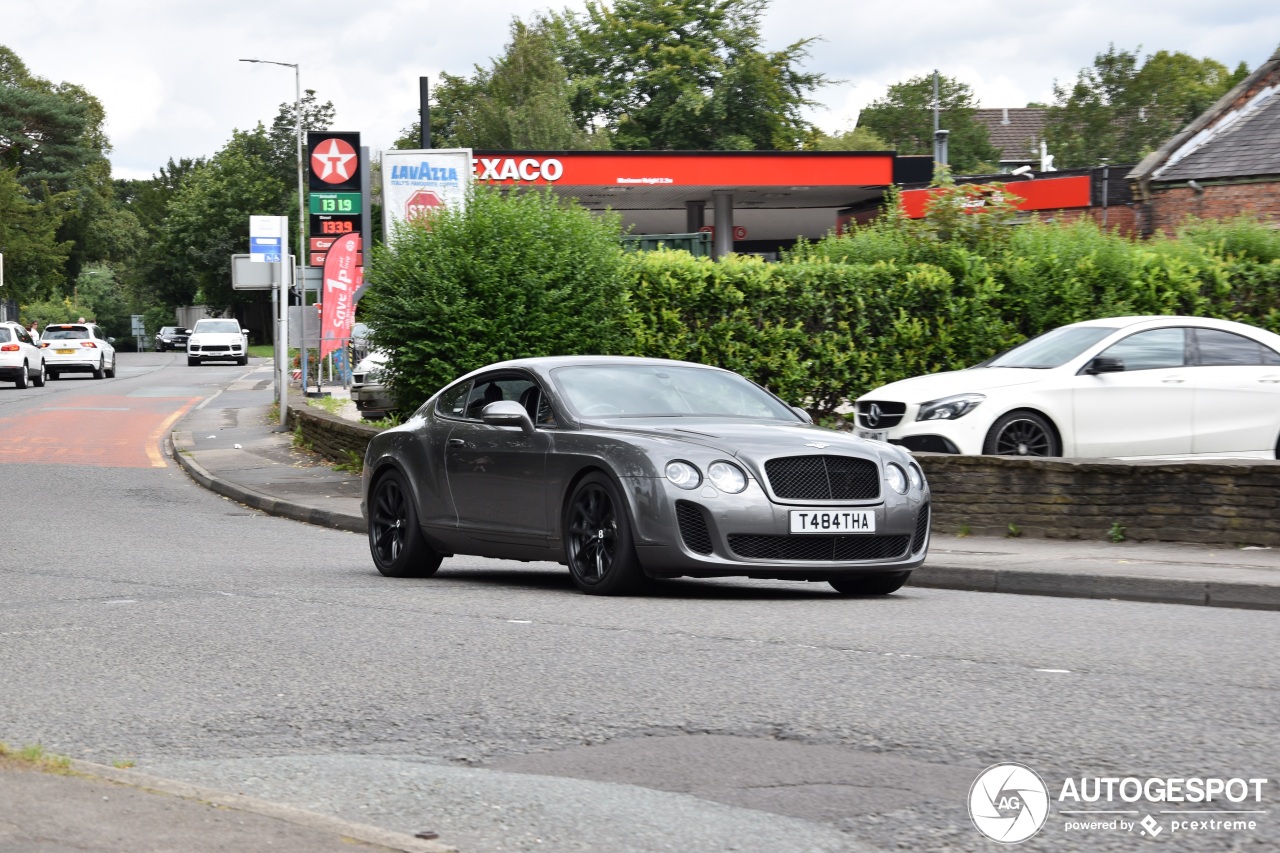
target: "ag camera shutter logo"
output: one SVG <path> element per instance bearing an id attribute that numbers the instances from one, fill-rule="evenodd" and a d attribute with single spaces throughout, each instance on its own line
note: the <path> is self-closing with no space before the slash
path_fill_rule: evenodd
<path id="1" fill-rule="evenodd" d="M 1047 788 L 1042 778 L 1034 771 L 1022 764 L 1007 762 L 991 766 L 978 775 L 971 787 L 968 803 L 970 816 L 976 828 L 985 836 L 994 841 L 1011 844 L 1025 841 L 1039 832 L 1047 820 L 1050 800 Z"/>

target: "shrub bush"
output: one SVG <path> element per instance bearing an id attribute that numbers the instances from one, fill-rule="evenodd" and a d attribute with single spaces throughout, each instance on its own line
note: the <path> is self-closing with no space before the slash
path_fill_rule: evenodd
<path id="1" fill-rule="evenodd" d="M 388 371 L 400 410 L 411 411 L 446 383 L 461 374 L 493 362 L 519 357 L 630 351 L 630 341 L 624 334 L 625 297 L 621 280 L 622 258 L 617 217 L 596 215 L 547 192 L 506 193 L 478 185 L 463 210 L 440 209 L 423 225 L 401 225 L 386 246 L 373 247 L 368 293 L 360 302 L 360 318 L 372 327 L 372 344 L 391 353 Z"/>

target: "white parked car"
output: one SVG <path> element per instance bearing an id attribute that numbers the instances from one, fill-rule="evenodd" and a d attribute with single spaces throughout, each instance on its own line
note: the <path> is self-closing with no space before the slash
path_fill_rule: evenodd
<path id="1" fill-rule="evenodd" d="M 385 416 L 395 405 L 390 389 L 383 384 L 382 370 L 388 359 L 387 353 L 381 350 L 371 349 L 357 364 L 352 375 L 351 398 L 366 419 L 374 419 Z"/>
<path id="2" fill-rule="evenodd" d="M 48 376 L 55 379 L 66 373 L 89 372 L 95 380 L 115 376 L 116 366 L 116 352 L 113 345 L 113 339 L 107 337 L 97 325 L 90 321 L 47 325 L 41 337 L 40 346 L 44 354 Z"/>
<path id="3" fill-rule="evenodd" d="M 38 344 L 33 341 L 27 329 L 15 322 L 1 322 L 0 327 L 0 379 L 14 382 L 17 388 L 27 388 L 29 383 L 39 386 L 43 386 L 47 377 L 44 354 Z"/>
<path id="4" fill-rule="evenodd" d="M 1280 336 L 1244 323 L 1184 316 L 1099 318 L 1054 329 L 972 368 L 907 379 L 878 388 L 856 400 L 857 433 L 862 437 L 891 442 L 915 451 L 1001 455 L 1135 458 L 1204 456 L 1280 459 Z"/>
<path id="5" fill-rule="evenodd" d="M 239 321 L 235 319 L 206 318 L 197 321 L 187 342 L 187 358 L 188 366 L 196 366 L 203 361 L 214 360 L 232 360 L 241 365 L 246 365 L 248 361 L 248 331 L 241 328 Z"/>

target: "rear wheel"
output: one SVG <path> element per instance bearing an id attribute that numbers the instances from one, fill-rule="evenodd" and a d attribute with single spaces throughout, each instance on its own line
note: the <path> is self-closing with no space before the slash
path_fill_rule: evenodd
<path id="1" fill-rule="evenodd" d="M 105 358 L 92 369 L 92 377 L 96 380 L 100 380 L 104 378 L 105 372 L 104 368 L 105 364 Z"/>
<path id="2" fill-rule="evenodd" d="M 368 535 L 371 555 L 380 573 L 390 577 L 428 577 L 436 573 L 444 557 L 427 544 L 418 525 L 416 509 L 403 477 L 398 471 L 390 470 L 378 478 L 371 490 L 369 504 Z"/>
<path id="3" fill-rule="evenodd" d="M 28 373 L 29 369 L 28 364 L 24 362 L 14 381 L 15 385 L 18 389 L 24 389 L 28 387 L 29 374 Z"/>
<path id="4" fill-rule="evenodd" d="M 838 592 L 845 595 L 886 595 L 897 591 L 904 585 L 911 573 L 910 571 L 869 574 L 851 574 L 831 578 L 828 582 Z"/>
<path id="5" fill-rule="evenodd" d="M 105 374 L 107 378 L 115 378 L 116 372 L 116 363 L 114 357 L 109 368 L 105 370 Z"/>
<path id="6" fill-rule="evenodd" d="M 598 472 L 587 475 L 576 487 L 569 502 L 565 519 L 564 542 L 568 564 L 575 586 L 584 593 L 599 595 L 621 595 L 640 591 L 646 580 L 635 552 L 625 505 L 614 483 L 608 476 Z"/>
<path id="7" fill-rule="evenodd" d="M 48 377 L 47 364 L 42 359 L 39 372 L 32 378 L 33 384 L 37 387 L 43 387 L 45 384 Z"/>
<path id="8" fill-rule="evenodd" d="M 1015 411 L 1004 415 L 993 424 L 985 440 L 983 451 L 986 455 L 1057 457 L 1061 455 L 1061 448 L 1055 431 L 1051 423 L 1041 415 L 1030 411 Z"/>

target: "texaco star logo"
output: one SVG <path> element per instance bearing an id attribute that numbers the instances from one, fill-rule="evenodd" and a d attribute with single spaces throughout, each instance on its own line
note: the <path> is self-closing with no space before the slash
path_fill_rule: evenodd
<path id="1" fill-rule="evenodd" d="M 327 183 L 343 183 L 349 180 L 354 173 L 357 155 L 353 147 L 342 139 L 332 138 L 321 143 L 313 152 L 311 158 L 311 167 L 314 174 Z"/>

